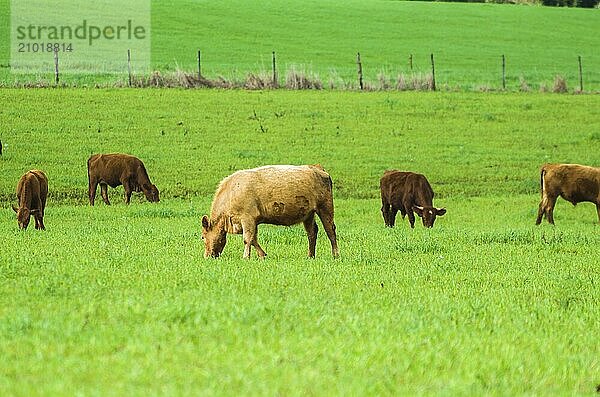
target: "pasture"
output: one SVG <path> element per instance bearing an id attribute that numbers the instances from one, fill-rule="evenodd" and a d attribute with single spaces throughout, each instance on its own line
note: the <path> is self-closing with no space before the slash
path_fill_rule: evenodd
<path id="1" fill-rule="evenodd" d="M 404 93 L 166 90 L 4 90 L 0 90 L 0 139 L 4 145 L 0 163 L 0 388 L 5 395 L 289 394 L 336 395 L 448 394 L 452 395 L 591 394 L 600 382 L 599 310 L 600 236 L 594 206 L 586 202 L 574 208 L 560 198 L 555 212 L 556 226 L 534 226 L 539 198 L 539 167 L 544 161 L 600 164 L 600 98 L 587 95 Z M 230 236 L 222 258 L 204 261 L 199 218 L 208 211 L 217 182 L 235 170 L 273 163 L 321 163 L 332 176 L 341 259 L 331 259 L 329 243 L 320 227 L 316 260 L 306 259 L 307 241 L 302 225 L 289 228 L 261 225 L 258 232 L 268 259 L 243 261 L 241 236 Z M 426 174 L 436 192 L 435 205 L 449 209 L 430 231 L 417 224 L 413 231 L 399 218 L 395 229 L 385 229 L 380 211 L 378 179 L 386 168 L 408 169 Z M 128 152 L 143 159 L 153 183 L 161 190 L 161 203 L 151 204 L 135 193 L 130 206 L 123 205 L 122 188 L 108 190 L 113 206 L 87 206 L 86 159 L 96 152 Z M 45 220 L 47 230 L 19 232 L 11 205 L 18 176 L 36 166 L 48 174 L 50 191 Z"/>
<path id="2" fill-rule="evenodd" d="M 430 54 L 435 53 L 438 88 L 464 90 L 497 89 L 501 86 L 501 54 L 507 56 L 507 89 L 514 91 L 522 88 L 521 78 L 534 92 L 542 85 L 551 90 L 555 75 L 563 75 L 570 91 L 578 86 L 577 56 L 582 55 L 585 90 L 600 91 L 600 61 L 598 28 L 600 17 L 596 10 L 504 5 L 371 0 L 363 1 L 353 0 L 344 2 L 307 0 L 299 4 L 285 0 L 270 1 L 266 4 L 235 0 L 212 2 L 189 0 L 163 1 L 153 0 L 152 5 L 152 69 L 167 73 L 181 69 L 191 72 L 196 71 L 196 55 L 199 48 L 203 53 L 203 71 L 208 78 L 216 78 L 221 75 L 230 80 L 243 80 L 248 72 L 271 71 L 271 51 L 277 51 L 280 77 L 283 83 L 287 71 L 294 69 L 318 77 L 326 88 L 331 81 L 338 89 L 349 83 L 356 83 L 356 52 L 361 52 L 366 82 L 377 87 L 382 73 L 395 82 L 399 72 L 408 75 L 430 72 Z M 0 0 L 0 84 L 10 85 L 28 82 L 53 82 L 53 70 L 42 71 L 37 75 L 10 75 L 9 62 L 9 0 Z M 110 85 L 116 81 L 127 82 L 126 54 L 123 54 L 123 75 L 63 75 L 61 83 L 92 86 L 97 83 Z M 409 54 L 413 54 L 413 71 L 409 66 Z"/>

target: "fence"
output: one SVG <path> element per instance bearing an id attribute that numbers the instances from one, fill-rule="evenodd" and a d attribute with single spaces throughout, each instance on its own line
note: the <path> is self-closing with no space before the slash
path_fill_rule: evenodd
<path id="1" fill-rule="evenodd" d="M 193 74 L 180 70 L 170 75 L 156 71 L 148 75 L 135 75 L 132 70 L 132 55 L 131 50 L 127 50 L 127 86 L 132 87 L 238 88 L 249 89 L 271 89 L 284 88 L 297 90 L 302 89 L 321 89 L 328 87 L 316 76 L 293 68 L 286 73 L 285 84 L 280 84 L 277 64 L 276 51 L 271 52 L 272 58 L 270 76 L 264 72 L 248 73 L 243 80 L 227 79 L 220 76 L 215 79 L 210 79 L 202 74 L 202 50 L 197 50 L 197 73 Z M 380 73 L 376 82 L 367 82 L 364 75 L 363 62 L 359 51 L 356 57 L 357 72 L 356 85 L 350 80 L 337 85 L 330 83 L 329 89 L 382 90 L 422 90 L 435 91 L 439 89 L 436 80 L 436 61 L 433 53 L 429 55 L 430 67 L 426 72 L 414 72 L 414 54 L 408 54 L 409 74 L 399 73 L 394 84 L 390 77 Z M 498 57 L 500 72 L 498 76 L 499 85 L 497 89 L 485 84 L 478 86 L 477 90 L 483 91 L 500 90 L 507 90 L 507 56 L 503 54 Z M 566 79 L 561 74 L 555 74 L 552 88 L 540 85 L 540 91 L 568 92 Z M 584 93 L 584 72 L 582 58 L 579 54 L 577 58 L 578 86 L 573 92 Z M 54 50 L 54 86 L 58 86 L 60 82 L 60 73 L 59 52 Z M 529 84 L 520 76 L 518 91 L 531 91 Z M 452 87 L 452 82 L 446 80 L 445 87 Z M 70 85 L 63 81 L 64 86 Z M 26 82 L 23 86 L 29 86 Z"/>

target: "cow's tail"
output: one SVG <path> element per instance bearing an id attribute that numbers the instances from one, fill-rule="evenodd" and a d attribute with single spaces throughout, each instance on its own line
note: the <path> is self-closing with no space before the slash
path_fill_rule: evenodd
<path id="1" fill-rule="evenodd" d="M 545 165 L 541 167 L 540 172 L 540 193 L 542 198 L 544 197 L 545 185 L 545 176 L 547 171 Z"/>
<path id="2" fill-rule="evenodd" d="M 88 181 L 90 181 L 90 167 L 92 158 L 91 155 L 88 159 L 87 163 L 87 167 Z"/>

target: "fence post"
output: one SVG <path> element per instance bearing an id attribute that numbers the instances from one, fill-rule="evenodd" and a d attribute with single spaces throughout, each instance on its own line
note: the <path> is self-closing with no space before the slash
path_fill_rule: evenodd
<path id="1" fill-rule="evenodd" d="M 58 54 L 58 50 L 59 49 L 55 48 L 54 53 L 55 75 L 55 84 L 58 85 L 59 81 L 59 65 Z"/>
<path id="2" fill-rule="evenodd" d="M 201 79 L 202 75 L 201 70 L 201 50 L 198 50 L 197 56 L 198 68 L 198 79 Z"/>
<path id="3" fill-rule="evenodd" d="M 272 83 L 274 88 L 276 88 L 278 87 L 278 83 L 276 65 L 276 55 L 274 50 L 272 53 Z"/>
<path id="4" fill-rule="evenodd" d="M 132 82 L 131 65 L 131 53 L 129 48 L 127 51 L 128 73 L 128 84 L 130 88 L 132 86 Z"/>
<path id="5" fill-rule="evenodd" d="M 2 143 L 0 140 L 0 157 L 2 154 Z"/>
<path id="6" fill-rule="evenodd" d="M 362 65 L 360 56 L 360 52 L 358 52 L 357 55 L 357 60 L 358 74 L 359 84 L 360 90 L 363 90 L 364 87 L 363 82 L 363 76 Z"/>
<path id="7" fill-rule="evenodd" d="M 506 72 L 505 74 L 506 69 L 505 56 L 503 53 L 502 58 L 502 89 L 505 90 L 506 88 Z"/>
<path id="8" fill-rule="evenodd" d="M 579 70 L 580 89 L 580 92 L 583 92 L 583 84 L 582 67 L 582 61 L 581 56 L 578 56 Z"/>
<path id="9" fill-rule="evenodd" d="M 436 91 L 436 86 L 435 73 L 434 56 L 432 52 L 431 57 L 432 76 L 432 83 L 431 87 L 432 91 Z"/>
<path id="10" fill-rule="evenodd" d="M 411 72 L 413 71 L 413 54 L 410 54 L 409 57 L 409 64 Z"/>

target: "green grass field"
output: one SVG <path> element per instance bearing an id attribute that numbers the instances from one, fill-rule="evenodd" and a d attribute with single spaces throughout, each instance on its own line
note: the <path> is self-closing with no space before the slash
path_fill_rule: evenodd
<path id="1" fill-rule="evenodd" d="M 596 10 L 500 5 L 370 0 L 366 1 L 308 1 L 298 2 L 279 0 L 255 3 L 238 0 L 211 2 L 188 0 L 167 1 L 152 1 L 152 68 L 164 72 L 180 69 L 195 72 L 197 49 L 203 50 L 203 74 L 212 78 L 222 75 L 229 79 L 241 79 L 246 73 L 271 70 L 271 51 L 277 51 L 281 80 L 292 67 L 317 74 L 326 87 L 331 80 L 337 87 L 356 80 L 356 52 L 361 51 L 366 80 L 377 86 L 378 74 L 383 73 L 394 80 L 400 72 L 410 76 L 408 56 L 414 54 L 414 73 L 428 73 L 430 69 L 429 55 L 434 52 L 437 62 L 436 75 L 439 88 L 469 90 L 482 88 L 498 89 L 501 85 L 501 54 L 507 57 L 507 89 L 520 90 L 520 78 L 524 79 L 532 90 L 538 90 L 541 83 L 551 90 L 556 74 L 565 76 L 569 90 L 579 87 L 577 56 L 583 56 L 585 91 L 600 91 L 600 55 L 597 50 L 600 46 L 600 37 L 597 33 L 600 17 Z M 42 71 L 36 76 L 11 75 L 6 67 L 9 63 L 9 0 L 0 0 L 0 28 L 0 81 L 8 85 L 26 80 L 52 81 L 52 70 Z M 126 81 L 126 54 L 123 54 L 123 76 L 65 75 L 61 80 L 66 84 L 89 84 L 118 80 Z"/>
<path id="2" fill-rule="evenodd" d="M 5 149 L 0 159 L 0 388 L 4 395 L 393 395 L 416 394 L 481 395 L 592 395 L 600 381 L 599 228 L 594 206 L 586 202 L 574 207 L 560 199 L 555 212 L 557 226 L 534 226 L 539 196 L 539 166 L 545 162 L 600 163 L 600 98 L 592 95 L 415 93 L 165 90 L 4 90 L 0 90 L 0 137 Z M 231 236 L 221 259 L 204 261 L 199 218 L 208 211 L 216 183 L 234 170 L 272 163 L 320 163 L 332 174 L 341 259 L 331 259 L 329 243 L 321 228 L 315 261 L 306 259 L 307 242 L 303 227 L 260 226 L 258 239 L 269 255 L 265 261 L 241 259 L 243 246 L 240 236 Z M 379 176 L 389 167 L 425 172 L 437 193 L 435 204 L 449 209 L 430 231 L 399 221 L 396 229 L 385 229 L 381 218 L 378 185 Z M 161 190 L 161 203 L 150 204 L 137 195 L 129 207 L 122 203 L 122 188 L 108 191 L 114 205 L 87 206 L 86 159 L 92 152 L 131 152 L 144 160 L 152 180 Z M 47 230 L 19 232 L 11 206 L 18 177 L 30 168 L 45 169 L 50 181 L 50 197 L 45 220 Z"/>

